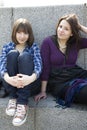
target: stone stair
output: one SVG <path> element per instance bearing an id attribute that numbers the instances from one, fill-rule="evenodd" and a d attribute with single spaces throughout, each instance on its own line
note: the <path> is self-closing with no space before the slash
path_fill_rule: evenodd
<path id="1" fill-rule="evenodd" d="M 19 127 L 15 126 L 12 125 L 11 120 L 12 122 L 12 117 L 7 116 L 5 113 L 5 109 L 8 102 L 8 98 L 6 98 L 0 99 L 0 130 L 87 130 L 87 106 L 82 105 L 78 104 L 74 104 L 69 108 L 64 109 L 55 107 L 56 105 L 56 104 L 53 97 L 49 95 L 48 94 L 48 98 L 44 100 L 43 98 L 37 105 L 35 102 L 32 96 L 29 100 L 29 106 L 28 117 L 26 123 Z"/>

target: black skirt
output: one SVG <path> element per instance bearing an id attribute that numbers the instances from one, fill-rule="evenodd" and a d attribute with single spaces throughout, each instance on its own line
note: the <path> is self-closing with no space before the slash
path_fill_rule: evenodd
<path id="1" fill-rule="evenodd" d="M 49 91 L 51 92 L 53 96 L 58 97 L 64 98 L 65 96 L 65 94 L 67 90 L 68 88 L 69 90 L 70 84 L 73 80 L 80 79 L 85 79 L 86 81 L 87 75 L 87 70 L 85 70 L 82 68 L 76 65 L 74 67 L 62 68 L 52 68 L 49 79 L 48 84 L 48 91 Z"/>

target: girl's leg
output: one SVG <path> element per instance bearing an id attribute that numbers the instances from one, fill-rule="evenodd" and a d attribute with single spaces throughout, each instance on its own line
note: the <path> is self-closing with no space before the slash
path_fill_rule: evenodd
<path id="1" fill-rule="evenodd" d="M 31 55 L 26 52 L 23 53 L 19 56 L 18 61 L 19 73 L 30 75 L 33 73 L 34 67 L 33 59 L 32 59 Z M 31 88 L 36 89 L 35 87 L 37 87 L 37 86 L 40 82 L 39 78 L 38 81 L 37 79 L 34 83 L 30 83 L 32 84 L 26 86 L 26 87 L 19 89 L 18 89 L 17 93 L 18 99 L 17 100 L 18 104 L 27 104 L 28 102 L 28 98 L 30 97 L 31 93 Z"/>
<path id="2" fill-rule="evenodd" d="M 18 96 L 17 101 L 17 108 L 12 122 L 14 126 L 19 126 L 23 124 L 26 120 L 27 119 L 27 115 L 28 105 L 27 106 L 28 102 L 28 99 L 30 95 L 30 85 L 28 85 L 23 88 L 21 88 L 17 89 L 17 98 Z M 31 75 L 33 71 L 33 62 L 32 58 L 28 53 L 24 52 L 25 53 L 20 54 L 18 58 L 18 72 L 22 74 L 24 74 Z"/>
<path id="3" fill-rule="evenodd" d="M 18 69 L 19 73 L 29 75 L 31 75 L 33 71 L 34 67 L 33 60 L 31 56 L 31 55 L 26 52 L 24 52 L 20 54 L 18 58 Z M 30 96 L 30 86 L 32 85 L 27 85 L 26 87 L 18 89 L 17 94 L 18 98 L 17 99 L 17 103 L 20 104 L 27 105 L 29 96 Z"/>
<path id="4" fill-rule="evenodd" d="M 7 90 L 9 93 L 10 100 L 9 100 L 6 110 L 6 114 L 10 116 L 14 116 L 16 109 L 16 100 L 17 96 L 16 91 L 17 93 L 17 88 L 10 85 L 4 81 L 4 85 Z M 11 76 L 15 76 L 18 72 L 17 60 L 19 55 L 19 52 L 15 50 L 12 50 L 12 52 L 11 50 L 7 56 L 7 71 L 10 77 Z"/>
<path id="5" fill-rule="evenodd" d="M 3 79 L 0 75 L 0 98 L 4 98 L 4 97 L 8 96 L 8 94 L 3 84 Z"/>
<path id="6" fill-rule="evenodd" d="M 34 69 L 34 66 L 33 59 L 29 53 L 25 52 L 24 52 L 20 54 L 18 58 L 18 72 L 23 74 L 30 75 L 31 75 Z"/>
<path id="7" fill-rule="evenodd" d="M 12 50 L 8 53 L 7 58 L 7 70 L 10 76 L 15 76 L 18 72 L 18 60 L 19 52 L 16 50 Z"/>
<path id="8" fill-rule="evenodd" d="M 12 50 L 12 52 L 11 50 L 7 56 L 7 70 L 9 75 L 11 76 L 15 76 L 18 72 L 18 67 L 17 63 L 18 59 L 17 61 L 19 54 L 19 52 L 15 50 Z M 4 83 L 3 83 L 6 89 L 9 94 L 9 97 L 11 98 L 15 98 L 18 96 L 16 94 L 17 88 L 10 85 L 4 81 Z"/>
<path id="9" fill-rule="evenodd" d="M 40 94 L 41 88 L 41 79 L 39 77 L 35 82 L 31 84 L 30 92 L 30 96 L 34 96 L 38 94 L 39 92 Z"/>
<path id="10" fill-rule="evenodd" d="M 76 94 L 75 99 L 74 103 L 75 101 L 75 103 L 86 104 L 87 106 L 87 86 L 86 86 L 82 88 L 78 94 Z"/>

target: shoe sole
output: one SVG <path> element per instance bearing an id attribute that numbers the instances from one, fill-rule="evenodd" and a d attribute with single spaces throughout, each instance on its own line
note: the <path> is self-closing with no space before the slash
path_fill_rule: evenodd
<path id="1" fill-rule="evenodd" d="M 21 126 L 22 125 L 26 122 L 28 114 L 26 114 L 26 116 L 24 120 L 19 123 L 14 123 L 12 120 L 12 124 L 15 126 Z"/>
<path id="2" fill-rule="evenodd" d="M 15 112 L 13 113 L 8 112 L 7 108 L 6 110 L 6 115 L 10 116 L 14 116 Z"/>

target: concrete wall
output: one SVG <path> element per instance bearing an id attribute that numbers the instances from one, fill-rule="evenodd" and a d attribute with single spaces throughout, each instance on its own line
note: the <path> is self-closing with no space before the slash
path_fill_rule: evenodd
<path id="1" fill-rule="evenodd" d="M 3 44 L 10 41 L 11 39 L 11 31 L 13 23 L 16 19 L 23 17 L 23 18 L 27 18 L 30 22 L 32 26 L 35 38 L 35 42 L 38 42 L 36 43 L 41 44 L 44 38 L 47 36 L 51 35 L 55 33 L 56 24 L 57 24 L 59 18 L 63 15 L 71 13 L 76 13 L 79 18 L 80 22 L 84 25 L 87 25 L 87 9 L 86 4 L 82 4 L 84 5 L 71 5 L 55 6 L 37 7 L 33 7 L 11 8 L 0 8 L 0 51 L 1 49 Z M 87 63 L 86 53 L 83 49 L 83 51 L 81 51 L 78 61 L 78 64 L 81 66 L 86 68 L 87 69 L 86 63 Z M 83 35 L 85 35 L 84 33 Z"/>
<path id="2" fill-rule="evenodd" d="M 11 130 L 58 130 L 87 130 L 87 105 L 86 107 L 77 105 L 70 108 L 64 109 L 66 110 L 59 108 L 55 108 L 55 104 L 56 105 L 54 100 L 53 97 L 47 96 L 49 97 L 45 100 L 41 100 L 38 105 L 36 105 L 33 99 L 34 98 L 29 99 L 29 115 L 27 121 L 23 126 L 19 127 L 13 127 L 11 121 L 13 119 L 7 116 L 6 117 L 5 110 L 8 100 L 8 98 L 2 99 L 0 99 L 0 130 L 6 130 L 4 129 Z M 40 7 L 14 8 L 0 8 L 0 51 L 3 45 L 11 40 L 11 35 L 12 25 L 14 21 L 15 20 L 21 17 L 27 18 L 30 22 L 32 24 L 33 32 L 34 30 L 35 42 L 36 42 L 40 45 L 45 37 L 49 35 L 51 35 L 55 33 L 55 30 L 58 19 L 63 15 L 71 13 L 76 13 L 79 18 L 79 19 L 82 24 L 87 26 L 87 8 L 85 4 L 83 5 L 70 5 L 62 6 Z M 78 59 L 78 64 L 83 67 L 87 69 L 87 51 L 86 49 L 81 51 L 80 52 Z M 81 35 L 85 36 L 87 35 L 83 34 Z"/>

